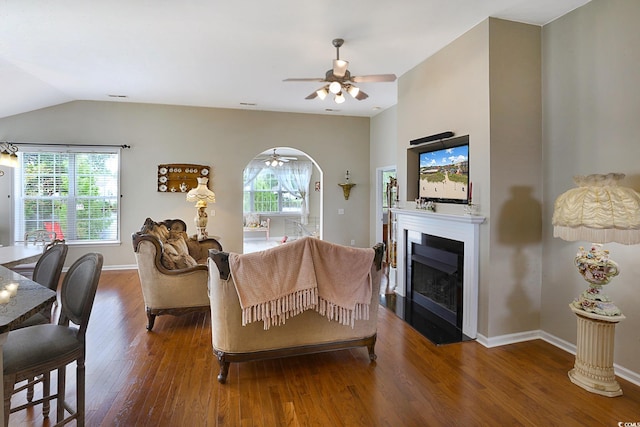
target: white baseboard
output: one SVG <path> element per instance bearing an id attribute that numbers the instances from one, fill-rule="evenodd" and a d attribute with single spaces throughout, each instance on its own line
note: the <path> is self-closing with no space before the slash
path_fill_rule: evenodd
<path id="1" fill-rule="evenodd" d="M 135 264 L 131 265 L 115 265 L 103 266 L 103 270 L 107 271 L 110 270 L 137 270 L 137 266 L 138 265 Z"/>
<path id="2" fill-rule="evenodd" d="M 504 335 L 488 338 L 480 334 L 477 335 L 476 341 L 488 348 L 505 345 L 537 339 L 541 339 L 571 354 L 576 354 L 576 345 L 566 341 L 544 331 L 538 330 Z M 640 386 L 640 374 L 614 363 L 615 374 L 620 377 L 636 385 Z"/>
<path id="3" fill-rule="evenodd" d="M 540 331 L 528 331 L 530 332 L 525 332 L 505 335 L 488 338 L 480 334 L 477 335 L 477 341 L 486 347 L 489 348 L 521 342 L 528 341 L 540 338 Z"/>

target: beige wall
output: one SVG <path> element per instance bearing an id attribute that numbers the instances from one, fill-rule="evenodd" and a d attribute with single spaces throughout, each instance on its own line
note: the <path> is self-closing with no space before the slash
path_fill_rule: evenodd
<path id="1" fill-rule="evenodd" d="M 129 266 L 135 264 L 130 241 L 131 233 L 139 229 L 145 218 L 185 218 L 190 228 L 195 211 L 182 194 L 160 193 L 156 191 L 157 164 L 170 162 L 205 164 L 212 166 L 211 183 L 216 195 L 215 216 L 209 216 L 209 234 L 221 236 L 224 249 L 237 252 L 242 251 L 242 172 L 247 163 L 259 153 L 273 147 L 286 146 L 302 150 L 315 161 L 323 172 L 323 187 L 324 236 L 326 240 L 348 245 L 354 239 L 356 246 L 369 246 L 369 118 L 295 114 L 124 103 L 78 101 L 19 115 L 0 120 L 0 140 L 81 144 L 129 144 L 133 148 L 123 151 L 121 183 L 122 203 L 121 245 L 116 247 L 74 247 L 70 249 L 68 263 L 90 249 L 104 253 L 106 266 Z M 357 185 L 346 202 L 337 183 L 343 181 L 347 168 Z M 0 200 L 9 200 L 10 186 L 7 176 L 0 178 Z M 0 225 L 1 242 L 7 245 L 9 232 L 3 220 Z M 10 203 L 3 203 L 0 212 L 4 219 Z M 338 209 L 344 209 L 344 215 L 338 215 Z"/>
<path id="2" fill-rule="evenodd" d="M 576 343 L 576 321 L 567 304 L 587 286 L 572 265 L 577 247 L 590 242 L 566 242 L 552 237 L 551 217 L 555 198 L 574 186 L 572 176 L 596 173 L 620 172 L 628 175 L 623 183 L 640 192 L 640 49 L 640 34 L 637 24 L 640 19 L 640 3 L 636 0 L 595 0 L 544 27 L 543 33 L 544 167 L 543 241 L 541 329 L 568 342 Z M 640 286 L 638 282 L 640 275 L 640 246 L 626 246 L 611 242 L 607 246 L 622 271 L 605 289 L 627 318 L 616 327 L 615 363 L 640 374 Z"/>
<path id="3" fill-rule="evenodd" d="M 491 337 L 539 329 L 541 282 L 541 260 L 542 153 L 541 136 L 542 131 L 541 76 L 541 27 L 491 18 L 489 33 L 490 141 L 490 190 L 489 205 L 490 229 L 490 267 L 483 272 L 488 274 L 489 293 L 488 298 L 489 323 L 487 333 Z"/>
<path id="4" fill-rule="evenodd" d="M 407 193 L 407 173 L 406 154 L 410 140 L 451 130 L 458 136 L 470 135 L 470 172 L 475 202 L 487 220 L 481 227 L 479 332 L 487 338 L 538 329 L 540 302 L 540 240 L 541 170 L 540 27 L 488 19 L 401 77 L 398 83 L 397 132 L 396 153 L 401 200 L 412 199 Z M 384 129 L 394 128 L 382 116 L 372 119 L 372 140 Z M 436 211 L 463 214 L 463 206 L 451 204 L 437 204 Z M 517 220 L 527 219 L 526 226 Z M 372 143 L 372 152 L 379 150 Z M 405 202 L 405 206 L 412 207 L 412 202 Z"/>
<path id="5" fill-rule="evenodd" d="M 378 210 L 379 205 L 382 201 L 380 195 L 376 195 L 376 183 L 378 178 L 376 175 L 378 168 L 385 168 L 396 165 L 397 129 L 397 107 L 393 106 L 375 116 L 371 121 L 370 126 L 371 131 L 370 154 L 370 199 L 371 203 L 370 216 L 370 244 L 374 244 L 378 239 L 376 237 L 376 228 L 382 228 L 382 219 Z"/>

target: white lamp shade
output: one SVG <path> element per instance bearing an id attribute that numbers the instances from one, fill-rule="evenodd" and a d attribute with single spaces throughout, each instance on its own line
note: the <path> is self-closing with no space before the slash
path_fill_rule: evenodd
<path id="1" fill-rule="evenodd" d="M 207 188 L 208 178 L 204 177 L 198 177 L 197 180 L 198 182 L 198 186 L 187 193 L 186 200 L 189 202 L 197 202 L 201 201 L 205 202 L 216 202 L 215 193 Z"/>
<path id="2" fill-rule="evenodd" d="M 19 166 L 17 153 L 18 149 L 14 144 L 4 141 L 0 143 L 0 165 L 14 168 Z"/>
<path id="3" fill-rule="evenodd" d="M 341 91 L 342 87 L 340 83 L 335 81 L 329 85 L 329 91 L 334 94 L 338 94 Z"/>
<path id="4" fill-rule="evenodd" d="M 328 94 L 328 93 L 327 89 L 323 87 L 317 91 L 316 92 L 317 96 L 322 100 L 324 100 Z"/>
<path id="5" fill-rule="evenodd" d="M 11 166 L 11 156 L 10 154 L 5 152 L 1 152 L 0 155 L 0 165 L 3 166 Z"/>
<path id="6" fill-rule="evenodd" d="M 348 93 L 354 98 L 356 98 L 360 91 L 361 90 L 357 87 L 352 85 L 350 85 L 348 89 Z"/>
<path id="7" fill-rule="evenodd" d="M 333 74 L 338 77 L 344 77 L 346 73 L 349 64 L 348 61 L 338 59 L 334 59 L 333 62 Z"/>
<path id="8" fill-rule="evenodd" d="M 559 237 L 568 241 L 580 240 L 599 243 L 615 242 L 629 245 L 640 243 L 640 194 L 630 188 L 618 186 L 618 181 L 624 178 L 624 174 L 611 173 L 606 175 L 597 174 L 573 177 L 578 187 L 561 194 L 555 201 L 552 222 L 554 229 L 554 237 Z"/>

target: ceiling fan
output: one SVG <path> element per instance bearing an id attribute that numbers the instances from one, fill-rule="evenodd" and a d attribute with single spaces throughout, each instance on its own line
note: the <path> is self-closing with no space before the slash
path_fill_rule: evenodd
<path id="1" fill-rule="evenodd" d="M 341 60 L 339 54 L 339 50 L 345 41 L 340 38 L 336 38 L 331 42 L 336 49 L 336 59 L 333 60 L 333 68 L 327 71 L 324 78 L 288 78 L 282 81 L 289 82 L 304 82 L 309 81 L 326 83 L 324 86 L 307 96 L 305 99 L 313 99 L 317 97 L 324 100 L 330 93 L 334 95 L 334 101 L 339 104 L 345 101 L 344 91 L 348 93 L 354 98 L 358 100 L 363 100 L 367 98 L 367 94 L 353 84 L 358 83 L 381 82 L 392 82 L 396 80 L 396 74 L 383 74 L 356 76 L 352 76 L 348 69 L 349 61 Z"/>
<path id="2" fill-rule="evenodd" d="M 267 157 L 263 159 L 260 159 L 264 161 L 265 165 L 274 167 L 278 166 L 282 166 L 285 163 L 290 161 L 291 160 L 297 160 L 297 158 L 295 157 L 282 156 L 276 153 L 276 149 L 273 149 L 273 153 Z"/>

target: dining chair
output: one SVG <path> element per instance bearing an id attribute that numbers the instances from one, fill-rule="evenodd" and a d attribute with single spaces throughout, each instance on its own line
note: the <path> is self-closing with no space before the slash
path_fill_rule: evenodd
<path id="1" fill-rule="evenodd" d="M 32 280 L 54 291 L 57 291 L 59 281 L 66 257 L 68 251 L 68 247 L 64 240 L 55 240 L 47 245 L 42 256 L 38 259 L 33 268 Z M 26 320 L 20 327 L 31 326 L 35 324 L 49 323 L 51 319 L 51 312 L 50 307 Z M 19 271 L 13 270 L 21 274 Z"/>
<path id="2" fill-rule="evenodd" d="M 66 257 L 68 251 L 68 247 L 65 241 L 57 239 L 47 245 L 42 255 L 35 264 L 33 274 L 32 280 L 52 290 L 57 291 L 59 281 L 61 273 Z"/>
<path id="3" fill-rule="evenodd" d="M 58 285 L 68 250 L 68 247 L 64 240 L 55 240 L 48 245 L 43 255 L 39 258 L 34 267 L 32 280 L 52 290 L 57 292 Z M 47 305 L 44 309 L 28 318 L 16 327 L 16 329 L 42 324 L 46 324 L 51 323 L 51 317 L 52 307 Z M 33 383 L 35 382 L 30 378 L 31 385 L 27 387 L 27 401 L 31 402 L 33 398 L 34 392 Z M 54 304 L 56 306 L 57 300 Z"/>
<path id="4" fill-rule="evenodd" d="M 3 348 L 4 391 L 5 427 L 9 424 L 9 414 L 43 403 L 43 416 L 48 417 L 50 400 L 57 399 L 56 425 L 62 425 L 75 419 L 77 426 L 84 426 L 85 410 L 85 336 L 103 264 L 103 256 L 98 253 L 88 253 L 81 257 L 71 265 L 62 282 L 60 293 L 60 314 L 57 324 L 44 324 L 10 331 Z M 42 398 L 11 409 L 11 396 L 38 382 L 43 382 Z M 75 412 L 65 400 L 66 366 L 76 361 L 76 407 Z M 50 395 L 50 372 L 57 369 L 57 388 L 55 394 Z M 27 384 L 17 386 L 15 385 L 26 380 Z M 67 411 L 70 415 L 65 418 Z"/>
<path id="5" fill-rule="evenodd" d="M 30 231 L 25 233 L 23 242 L 25 246 L 34 245 L 32 246 L 37 246 L 41 245 L 43 248 L 43 254 L 48 249 L 50 245 L 57 241 L 61 241 L 61 239 L 57 239 L 57 233 L 52 231 L 48 231 L 44 229 Z M 21 275 L 30 279 L 33 279 L 33 273 L 35 268 L 36 262 L 30 262 L 32 263 L 20 264 L 12 267 L 11 269 Z"/>
<path id="6" fill-rule="evenodd" d="M 27 245 L 31 244 L 36 245 L 45 245 L 53 241 L 57 238 L 57 233 L 54 231 L 49 231 L 45 229 L 39 229 L 35 230 L 29 231 L 24 234 L 24 244 Z"/>

